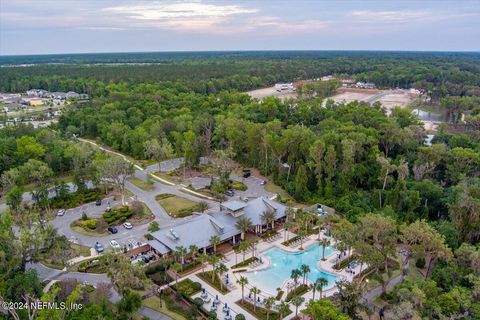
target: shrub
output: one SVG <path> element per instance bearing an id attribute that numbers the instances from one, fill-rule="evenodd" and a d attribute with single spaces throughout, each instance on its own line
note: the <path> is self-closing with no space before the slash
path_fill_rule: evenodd
<path id="1" fill-rule="evenodd" d="M 426 262 L 424 258 L 423 257 L 416 259 L 416 264 L 415 264 L 417 268 L 421 269 L 425 268 Z"/>
<path id="2" fill-rule="evenodd" d="M 198 307 L 201 307 L 202 306 L 204 302 L 202 298 L 198 297 L 197 297 L 193 299 L 193 303 Z"/>
<path id="3" fill-rule="evenodd" d="M 176 285 L 176 289 L 178 293 L 184 296 L 189 297 L 201 291 L 202 287 L 200 283 L 196 282 L 193 282 L 193 281 L 189 279 L 185 279 Z"/>
<path id="4" fill-rule="evenodd" d="M 148 240 L 154 240 L 154 237 L 150 234 L 145 234 L 144 237 Z"/>
<path id="5" fill-rule="evenodd" d="M 94 218 L 90 219 L 84 220 L 81 222 L 82 227 L 87 228 L 91 230 L 95 230 L 97 227 L 97 225 L 98 219 Z"/>
<path id="6" fill-rule="evenodd" d="M 240 182 L 235 181 L 231 183 L 231 188 L 236 190 L 245 191 L 247 190 L 247 186 L 244 184 Z"/>
<path id="7" fill-rule="evenodd" d="M 158 222 L 154 221 L 153 221 L 149 224 L 148 231 L 150 232 L 154 232 L 160 230 Z"/>
<path id="8" fill-rule="evenodd" d="M 244 320 L 246 319 L 244 315 L 242 314 L 238 314 L 235 316 L 235 320 Z"/>
<path id="9" fill-rule="evenodd" d="M 285 301 L 288 302 L 294 297 L 296 296 L 300 296 L 304 294 L 309 291 L 309 287 L 307 285 L 301 284 L 294 289 L 290 291 L 286 297 Z"/>

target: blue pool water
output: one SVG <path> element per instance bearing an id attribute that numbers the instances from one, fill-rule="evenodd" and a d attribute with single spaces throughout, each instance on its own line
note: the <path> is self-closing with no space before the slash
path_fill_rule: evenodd
<path id="1" fill-rule="evenodd" d="M 307 275 L 307 279 L 313 283 L 318 277 L 325 277 L 328 281 L 328 287 L 333 286 L 339 278 L 335 275 L 321 270 L 317 267 L 318 262 L 322 257 L 322 246 L 319 244 L 314 244 L 302 252 L 291 253 L 278 248 L 272 248 L 260 255 L 269 259 L 271 263 L 269 267 L 263 270 L 245 273 L 244 274 L 248 279 L 251 286 L 256 286 L 263 291 L 272 294 L 276 294 L 278 288 L 282 286 L 286 280 L 290 279 L 292 269 L 300 269 L 301 265 L 305 264 L 309 266 L 311 270 Z M 325 257 L 327 257 L 336 251 L 334 248 L 326 247 L 325 252 Z M 304 279 L 301 276 L 299 283 Z"/>

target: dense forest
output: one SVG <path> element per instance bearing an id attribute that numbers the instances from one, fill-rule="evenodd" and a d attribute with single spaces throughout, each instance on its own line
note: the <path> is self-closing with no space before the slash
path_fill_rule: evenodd
<path id="1" fill-rule="evenodd" d="M 336 209 L 345 220 L 344 226 L 363 226 L 378 220 L 378 226 L 393 230 L 389 235 L 394 245 L 400 238 L 416 243 L 409 236 L 417 229 L 431 234 L 445 253 L 434 258 L 425 247 L 419 260 L 437 261 L 424 278 L 406 282 L 383 298 L 395 307 L 389 311 L 400 319 L 444 319 L 467 314 L 470 319 L 480 318 L 480 270 L 479 266 L 480 216 L 480 55 L 445 53 L 356 53 L 277 52 L 269 53 L 139 54 L 126 59 L 114 55 L 31 57 L 21 61 L 39 64 L 28 67 L 3 67 L 0 76 L 0 91 L 23 91 L 30 88 L 84 92 L 94 96 L 90 102 L 73 106 L 63 114 L 54 132 L 23 127 L 0 130 L 2 188 L 12 190 L 6 184 L 13 175 L 17 184 L 27 184 L 35 177 L 27 174 L 33 160 L 52 171 L 50 177 L 74 170 L 77 184 L 83 183 L 81 167 L 72 164 L 82 151 L 68 141 L 75 135 L 90 138 L 137 159 L 160 159 L 172 156 L 185 156 L 188 167 L 198 167 L 200 157 L 224 150 L 245 167 L 255 167 L 287 191 L 296 201 L 308 204 L 323 203 Z M 329 74 L 375 82 L 380 87 L 419 88 L 429 96 L 428 102 L 448 111 L 451 125 L 459 126 L 463 114 L 466 122 L 461 133 L 449 130 L 447 125 L 441 125 L 430 146 L 424 144 L 426 133 L 420 121 L 407 109 L 396 108 L 389 117 L 379 104 L 372 106 L 358 102 L 334 104 L 331 100 L 322 105 L 336 86 L 331 81 L 317 87 L 317 96 L 282 101 L 276 98 L 256 100 L 241 92 L 283 81 L 315 78 Z M 356 310 L 341 309 L 353 318 L 357 318 Z M 16 58 L 4 58 L 3 63 L 20 63 Z M 382 271 L 384 260 L 380 259 L 378 269 Z M 114 64 L 122 62 L 148 64 Z M 408 311 L 412 317 L 401 317 Z M 90 160 L 97 156 L 89 153 Z"/>

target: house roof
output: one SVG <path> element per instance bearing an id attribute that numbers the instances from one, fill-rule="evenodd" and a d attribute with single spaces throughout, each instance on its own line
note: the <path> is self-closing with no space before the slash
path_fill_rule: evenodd
<path id="1" fill-rule="evenodd" d="M 210 247 L 210 238 L 213 236 L 218 236 L 222 242 L 223 241 L 239 233 L 234 225 L 226 225 L 211 215 L 205 214 L 196 216 L 192 219 L 172 226 L 167 230 L 162 230 L 152 233 L 153 237 L 160 242 L 170 250 L 175 251 L 176 247 L 182 246 L 187 248 L 191 245 L 195 245 L 201 248 Z"/>
<path id="2" fill-rule="evenodd" d="M 221 206 L 233 211 L 236 211 L 244 208 L 249 205 L 248 204 L 244 202 L 236 200 L 232 200 L 228 201 L 221 203 Z"/>
<path id="3" fill-rule="evenodd" d="M 253 200 L 249 201 L 243 209 L 244 214 L 242 216 L 250 219 L 253 225 L 262 225 L 263 223 L 261 217 L 262 213 L 266 211 L 273 210 L 275 213 L 276 220 L 277 219 L 284 217 L 286 213 L 286 206 L 268 199 L 269 198 L 264 197 L 260 197 Z M 217 219 L 221 221 L 226 225 L 230 225 L 236 228 L 235 225 L 238 218 L 232 216 L 221 211 L 221 212 L 215 214 L 211 214 Z"/>
<path id="4" fill-rule="evenodd" d="M 163 255 L 169 252 L 170 251 L 167 247 L 157 240 L 151 240 L 147 242 L 149 243 L 148 244 L 159 253 Z"/>

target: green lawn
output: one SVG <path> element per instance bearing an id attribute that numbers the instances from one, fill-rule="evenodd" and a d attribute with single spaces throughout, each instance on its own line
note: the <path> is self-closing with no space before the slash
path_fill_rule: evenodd
<path id="1" fill-rule="evenodd" d="M 70 225 L 71 229 L 80 234 L 93 237 L 103 236 L 107 236 L 108 234 L 109 233 L 104 230 L 105 231 L 96 231 L 94 230 L 90 231 L 83 228 L 77 225 L 73 225 L 76 223 L 74 222 Z"/>
<path id="2" fill-rule="evenodd" d="M 221 286 L 220 282 L 222 281 L 220 279 L 217 273 L 216 276 L 215 274 L 214 281 L 212 281 L 212 271 L 204 271 L 206 272 L 201 272 L 196 274 L 198 277 L 213 287 L 221 293 L 226 294 L 230 291 L 225 287 L 227 286 Z"/>
<path id="3" fill-rule="evenodd" d="M 127 180 L 139 188 L 145 191 L 151 191 L 154 189 L 154 185 L 153 182 L 149 181 L 146 182 L 136 177 L 132 177 Z"/>
<path id="4" fill-rule="evenodd" d="M 165 303 L 155 296 L 153 296 L 143 300 L 142 304 L 146 307 L 155 310 L 164 314 L 175 320 L 185 320 L 186 318 L 178 314 L 167 309 Z"/>
<path id="5" fill-rule="evenodd" d="M 157 171 L 157 172 L 152 173 L 152 175 L 167 181 L 171 183 L 177 184 L 182 183 L 183 179 L 180 177 L 173 175 L 169 175 L 168 173 L 162 172 Z M 159 182 L 161 182 L 160 180 Z"/>
<path id="6" fill-rule="evenodd" d="M 157 201 L 171 216 L 179 218 L 184 217 L 191 215 L 193 211 L 197 209 L 197 203 L 193 201 L 175 195 L 169 194 L 160 194 L 155 197 Z"/>
<path id="7" fill-rule="evenodd" d="M 279 186 L 273 183 L 271 179 L 266 185 L 265 183 L 265 190 L 269 192 L 278 194 L 281 198 L 286 199 L 292 199 L 292 198 L 288 193 L 288 192 L 283 189 Z"/>

